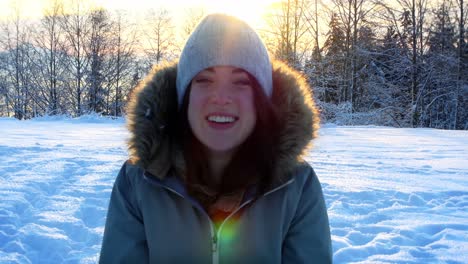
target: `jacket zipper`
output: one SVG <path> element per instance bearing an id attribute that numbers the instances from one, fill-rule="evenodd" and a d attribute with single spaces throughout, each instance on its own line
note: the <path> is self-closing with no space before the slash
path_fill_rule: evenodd
<path id="1" fill-rule="evenodd" d="M 247 205 L 252 202 L 253 199 L 250 199 L 246 201 L 241 205 L 235 209 L 232 213 L 227 216 L 221 224 L 215 236 L 211 236 L 213 237 L 213 264 L 218 264 L 219 262 L 218 238 L 219 238 L 223 228 L 226 222 L 240 210 Z M 266 196 L 290 184 L 295 180 L 293 179 L 292 179 L 287 182 L 272 190 L 264 194 L 263 196 Z M 212 225 L 212 221 L 208 216 L 210 223 L 210 225 Z M 213 227 L 211 226 L 212 228 L 211 230 L 213 234 Z"/>
<path id="2" fill-rule="evenodd" d="M 218 236 L 219 233 L 215 233 L 214 229 L 213 224 L 210 218 L 208 216 L 208 218 L 210 225 L 210 229 L 212 240 L 212 262 L 213 264 L 217 264 L 219 263 L 219 259 Z"/>
<path id="3" fill-rule="evenodd" d="M 250 203 L 253 199 L 250 199 L 234 210 L 222 223 L 220 227 L 216 233 L 215 233 L 212 220 L 210 219 L 208 215 L 207 216 L 208 220 L 210 224 L 210 229 L 212 240 L 212 263 L 214 264 L 218 264 L 219 262 L 219 238 L 223 227 L 227 220 L 240 210 L 242 208 L 246 205 Z"/>
<path id="4" fill-rule="evenodd" d="M 212 264 L 219 264 L 219 239 L 220 235 L 225 223 L 234 215 L 241 209 L 247 205 L 247 204 L 251 203 L 253 199 L 250 199 L 246 201 L 225 218 L 216 233 L 215 230 L 214 225 L 210 217 L 206 213 L 205 211 L 202 212 L 207 218 L 210 225 L 210 229 L 212 249 Z M 287 182 L 272 190 L 264 194 L 263 196 L 266 196 L 292 183 L 295 179 L 292 179 Z M 163 185 L 162 186 L 166 189 L 185 199 L 187 199 L 183 195 L 171 188 Z M 195 206 L 193 207 L 200 210 Z"/>
<path id="5" fill-rule="evenodd" d="M 207 217 L 210 227 L 211 240 L 212 248 L 212 263 L 214 264 L 218 264 L 219 262 L 219 246 L 218 242 L 219 232 L 215 232 L 214 225 L 209 216 L 203 211 L 202 213 Z M 162 187 L 175 194 L 185 199 L 186 199 L 183 195 L 171 188 L 163 185 L 161 185 Z M 195 206 L 193 207 L 197 209 L 197 210 L 201 210 Z"/>

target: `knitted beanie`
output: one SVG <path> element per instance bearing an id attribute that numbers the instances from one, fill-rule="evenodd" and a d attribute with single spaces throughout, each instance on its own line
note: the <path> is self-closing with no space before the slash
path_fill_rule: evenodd
<path id="1" fill-rule="evenodd" d="M 271 98 L 272 90 L 272 67 L 267 50 L 260 38 L 252 28 L 246 23 L 234 17 L 222 14 L 213 14 L 205 17 L 193 31 L 185 45 L 178 62 L 176 84 L 179 107 L 181 105 L 185 92 L 194 76 L 206 68 L 217 66 L 231 66 L 243 69 L 254 76 L 267 96 Z"/>

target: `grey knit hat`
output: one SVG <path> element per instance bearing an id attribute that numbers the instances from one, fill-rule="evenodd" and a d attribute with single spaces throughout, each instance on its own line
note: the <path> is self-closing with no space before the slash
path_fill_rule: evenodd
<path id="1" fill-rule="evenodd" d="M 194 76 L 206 68 L 217 66 L 231 66 L 243 69 L 255 77 L 267 96 L 271 98 L 272 90 L 272 67 L 267 50 L 260 38 L 252 28 L 246 23 L 234 17 L 222 14 L 213 14 L 205 17 L 192 33 L 185 45 L 178 62 L 176 83 L 179 107 L 181 105 L 185 92 Z"/>

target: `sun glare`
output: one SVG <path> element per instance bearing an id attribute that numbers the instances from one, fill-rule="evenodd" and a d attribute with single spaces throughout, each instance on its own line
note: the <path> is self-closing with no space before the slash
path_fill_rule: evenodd
<path id="1" fill-rule="evenodd" d="M 222 1 L 212 0 L 210 1 L 206 1 L 206 8 L 210 13 L 217 12 L 229 14 L 237 17 L 245 21 L 255 28 L 259 28 L 262 27 L 262 17 L 265 13 L 268 7 L 273 1 L 269 0 L 265 0 L 261 1 L 257 0 L 246 0 L 226 1 Z"/>
<path id="2" fill-rule="evenodd" d="M 243 19 L 253 27 L 258 28 L 262 26 L 262 17 L 268 6 L 274 2 L 278 2 L 278 0 L 211 0 L 200 0 L 196 1 L 190 0 L 174 0 L 158 1 L 136 0 L 131 1 L 125 0 L 95 0 L 98 4 L 111 9 L 119 9 L 138 10 L 164 7 L 169 9 L 176 13 L 184 15 L 186 10 L 190 8 L 202 8 L 208 14 L 217 12 L 232 15 Z"/>
<path id="3" fill-rule="evenodd" d="M 14 17 L 16 14 L 22 17 L 27 18 L 36 18 L 42 15 L 41 11 L 43 7 L 43 1 L 21 0 L 14 0 L 16 1 L 8 0 L 0 0 L 0 21 L 5 19 L 9 17 Z"/>
<path id="4" fill-rule="evenodd" d="M 145 11 L 151 9 L 165 8 L 169 10 L 172 15 L 176 25 L 180 25 L 185 19 L 188 10 L 193 9 L 204 10 L 204 14 L 219 13 L 223 13 L 235 16 L 247 22 L 249 25 L 258 30 L 265 27 L 265 23 L 263 18 L 273 4 L 281 0 L 161 0 L 157 1 L 153 0 L 0 0 L 0 21 L 13 18 L 16 12 L 22 18 L 38 19 L 43 16 L 44 9 L 48 7 L 52 2 L 56 1 L 64 3 L 66 8 L 71 2 L 80 1 L 87 5 L 98 7 L 102 7 L 109 10 L 126 10 L 136 14 L 144 14 Z"/>
<path id="5" fill-rule="evenodd" d="M 263 27 L 263 21 L 262 17 L 266 12 L 268 7 L 280 0 L 199 0 L 195 1 L 191 0 L 160 0 L 158 1 L 152 0 L 76 0 L 74 1 L 82 1 L 95 6 L 101 6 L 110 10 L 125 10 L 141 12 L 153 8 L 166 8 L 171 11 L 175 17 L 183 18 L 186 14 L 186 10 L 193 8 L 203 9 L 208 14 L 217 12 L 232 15 L 244 20 L 256 29 Z M 22 17 L 34 18 L 38 18 L 42 16 L 43 10 L 52 0 L 0 0 L 0 18 L 5 18 L 11 15 L 13 6 L 19 8 Z M 61 0 L 66 2 L 69 0 Z"/>

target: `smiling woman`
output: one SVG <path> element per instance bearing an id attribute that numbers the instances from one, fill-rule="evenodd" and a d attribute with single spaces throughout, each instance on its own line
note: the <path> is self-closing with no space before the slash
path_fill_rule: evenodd
<path id="1" fill-rule="evenodd" d="M 327 212 L 320 184 L 312 168 L 302 157 L 318 127 L 318 114 L 308 86 L 302 75 L 285 65 L 271 59 L 264 44 L 254 29 L 242 20 L 226 14 L 210 14 L 205 17 L 191 33 L 176 64 L 159 64 L 134 91 L 127 113 L 130 132 L 129 149 L 130 156 L 117 177 L 112 191 L 101 250 L 100 263 L 306 263 L 312 260 L 317 263 L 331 263 L 331 240 Z M 242 7 L 238 1 L 234 10 L 251 10 L 248 6 Z"/>

